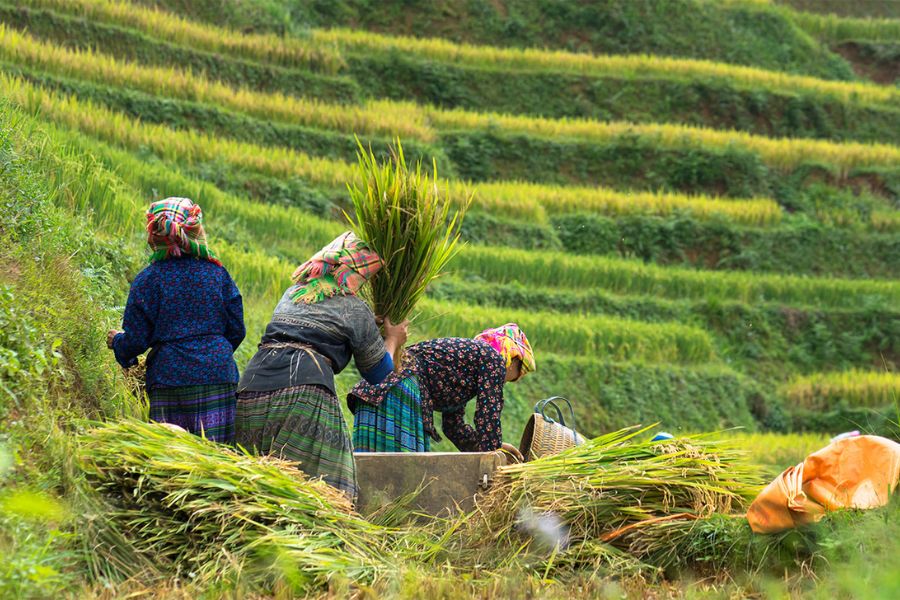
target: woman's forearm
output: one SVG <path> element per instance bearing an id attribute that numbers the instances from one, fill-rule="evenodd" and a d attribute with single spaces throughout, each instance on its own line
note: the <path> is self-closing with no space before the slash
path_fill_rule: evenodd
<path id="1" fill-rule="evenodd" d="M 391 336 L 385 339 L 385 345 L 387 352 L 393 357 L 395 364 L 397 359 L 397 354 L 399 350 L 402 345 L 401 341 L 397 338 Z"/>

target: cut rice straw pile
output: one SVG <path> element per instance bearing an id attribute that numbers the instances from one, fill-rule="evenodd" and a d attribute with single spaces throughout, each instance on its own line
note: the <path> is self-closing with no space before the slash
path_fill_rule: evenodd
<path id="1" fill-rule="evenodd" d="M 635 439 L 651 429 L 632 427 L 602 436 L 559 454 L 501 469 L 498 482 L 480 505 L 480 517 L 471 523 L 473 539 L 481 539 L 495 545 L 532 545 L 527 535 L 553 549 L 553 561 L 577 568 L 598 568 L 626 551 L 640 531 L 666 525 L 671 521 L 687 522 L 716 513 L 731 514 L 742 510 L 761 488 L 758 470 L 744 460 L 742 452 L 719 440 L 698 436 L 660 442 L 640 441 Z"/>
<path id="2" fill-rule="evenodd" d="M 740 453 L 719 440 L 696 436 L 662 442 L 637 441 L 649 428 L 630 428 L 600 437 L 560 454 L 501 469 L 496 484 L 472 514 L 424 525 L 386 526 L 367 521 L 354 512 L 346 496 L 322 482 L 308 479 L 289 462 L 236 452 L 183 431 L 174 431 L 163 425 L 126 421 L 98 426 L 80 436 L 77 460 L 92 490 L 84 490 L 88 516 L 80 526 L 94 563 L 90 566 L 98 579 L 177 578 L 205 587 L 226 582 L 250 593 L 307 595 L 328 586 L 368 585 L 411 566 L 481 572 L 539 568 L 547 576 L 594 569 L 641 575 L 681 563 L 671 547 L 696 545 L 699 533 L 709 530 L 707 516 L 724 517 L 742 510 L 761 484 Z"/>
<path id="3" fill-rule="evenodd" d="M 288 462 L 239 453 L 183 431 L 175 431 L 162 425 L 126 421 L 98 426 L 80 437 L 78 461 L 89 482 L 100 494 L 93 502 L 104 502 L 110 507 L 88 527 L 98 562 L 107 562 L 106 572 L 124 579 L 135 575 L 136 565 L 153 565 L 156 573 L 185 576 L 197 583 L 210 584 L 230 577 L 260 592 L 286 586 L 294 593 L 306 593 L 333 580 L 371 581 L 390 564 L 389 545 L 392 530 L 369 523 L 354 512 L 348 499 L 340 492 L 320 481 L 309 479 Z"/>

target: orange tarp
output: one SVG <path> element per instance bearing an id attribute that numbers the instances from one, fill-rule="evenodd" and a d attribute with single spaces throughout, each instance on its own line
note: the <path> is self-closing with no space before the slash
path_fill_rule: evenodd
<path id="1" fill-rule="evenodd" d="M 757 533 L 773 533 L 817 521 L 828 511 L 845 508 L 867 509 L 886 505 L 900 478 L 900 444 L 879 436 L 859 436 L 839 440 L 808 456 L 805 461 L 786 470 L 764 489 L 749 507 L 747 518 L 753 531 Z"/>

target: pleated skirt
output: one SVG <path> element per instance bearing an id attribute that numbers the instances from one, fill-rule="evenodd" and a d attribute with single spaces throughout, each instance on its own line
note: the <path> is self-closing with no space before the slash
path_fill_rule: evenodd
<path id="1" fill-rule="evenodd" d="M 429 452 L 430 441 L 424 430 L 421 409 L 421 392 L 415 375 L 401 380 L 387 393 L 382 403 L 376 406 L 361 402 L 357 403 L 354 417 L 353 444 L 357 452 Z"/>
<path id="2" fill-rule="evenodd" d="M 345 492 L 354 502 L 358 492 L 351 440 L 337 397 L 326 388 L 316 385 L 302 385 L 265 392 L 242 392 L 237 395 L 236 443 L 259 454 L 272 455 L 298 463 L 298 467 L 311 478 L 321 478 L 327 483 Z"/>

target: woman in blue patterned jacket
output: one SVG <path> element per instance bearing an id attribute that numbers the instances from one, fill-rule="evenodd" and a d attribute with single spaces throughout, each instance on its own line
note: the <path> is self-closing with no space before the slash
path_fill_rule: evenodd
<path id="1" fill-rule="evenodd" d="M 176 425 L 216 442 L 233 443 L 235 430 L 236 390 L 239 374 L 232 355 L 245 337 L 241 294 L 226 269 L 208 248 L 199 205 L 186 198 L 168 198 L 151 204 L 147 212 L 148 243 L 152 251 L 150 264 L 135 277 L 130 289 L 123 320 L 123 331 L 109 331 L 107 342 L 120 365 L 126 368 L 137 365 L 137 357 L 148 349 L 146 380 L 152 420 Z"/>

